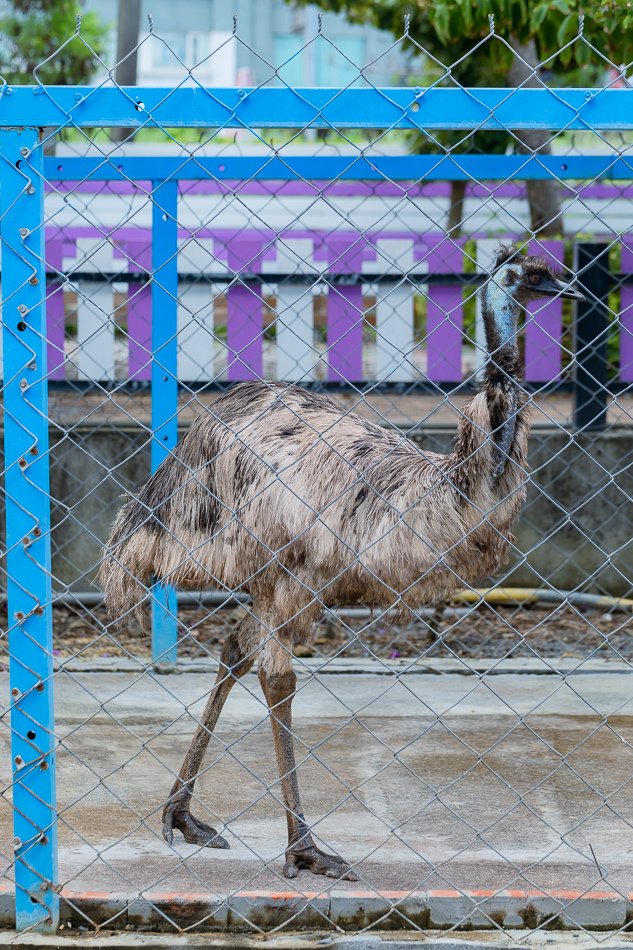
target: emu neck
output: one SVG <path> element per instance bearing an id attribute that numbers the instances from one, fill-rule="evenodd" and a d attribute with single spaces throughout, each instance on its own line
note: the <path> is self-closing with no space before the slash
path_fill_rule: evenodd
<path id="1" fill-rule="evenodd" d="M 519 357 L 516 336 L 520 306 L 511 294 L 492 279 L 482 289 L 482 314 L 485 328 L 488 357 L 485 373 L 486 382 L 491 382 L 515 377 L 518 371 Z"/>
<path id="2" fill-rule="evenodd" d="M 485 392 L 494 444 L 492 477 L 495 481 L 504 473 L 514 443 L 518 405 L 518 385 L 516 379 L 519 369 L 519 355 L 516 338 L 520 305 L 512 294 L 491 279 L 482 292 L 482 312 L 486 334 L 488 357 L 485 372 Z"/>

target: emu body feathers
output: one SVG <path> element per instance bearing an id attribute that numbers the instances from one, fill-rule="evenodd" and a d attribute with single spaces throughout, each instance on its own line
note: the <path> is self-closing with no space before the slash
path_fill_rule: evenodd
<path id="1" fill-rule="evenodd" d="M 455 451 L 447 456 L 424 452 L 397 431 L 381 428 L 353 414 L 343 414 L 333 401 L 295 386 L 246 382 L 219 396 L 140 491 L 119 513 L 108 544 L 100 578 L 112 613 L 119 616 L 140 605 L 153 579 L 182 588 L 222 587 L 249 591 L 256 602 L 285 626 L 293 641 L 305 639 L 322 604 L 356 603 L 407 608 L 441 599 L 465 583 L 475 581 L 498 568 L 506 557 L 506 534 L 523 500 L 528 428 L 523 407 L 517 407 L 515 390 L 492 382 L 464 408 Z M 501 478 L 492 478 L 496 457 L 491 431 L 511 410 L 517 421 L 508 455 L 513 460 Z"/>
<path id="2" fill-rule="evenodd" d="M 425 452 L 396 430 L 383 429 L 300 387 L 260 382 L 237 385 L 215 400 L 136 496 L 123 507 L 115 522 L 102 565 L 101 580 L 112 615 L 119 617 L 142 606 L 147 586 L 157 581 L 176 586 L 250 591 L 254 606 L 224 640 L 216 682 L 163 812 L 163 835 L 170 844 L 177 829 L 188 842 L 209 847 L 228 847 L 228 841 L 190 812 L 193 787 L 218 718 L 233 684 L 248 672 L 259 652 L 259 679 L 268 704 L 288 828 L 285 875 L 292 878 L 302 869 L 338 878 L 356 879 L 351 865 L 317 846 L 303 815 L 293 747 L 291 705 L 296 689 L 291 646 L 308 638 L 322 606 L 354 602 L 406 610 L 445 598 L 461 585 L 473 583 L 498 569 L 507 557 L 509 530 L 524 499 L 529 422 L 525 396 L 518 385 L 519 357 L 516 341 L 519 311 L 530 298 L 558 295 L 579 298 L 539 258 L 517 257 L 513 249 L 502 249 L 481 296 L 489 357 L 481 390 L 462 410 L 454 451 L 446 455 Z"/>

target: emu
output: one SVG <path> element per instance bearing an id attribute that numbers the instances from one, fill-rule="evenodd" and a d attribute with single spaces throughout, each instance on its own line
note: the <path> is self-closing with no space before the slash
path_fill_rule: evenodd
<path id="1" fill-rule="evenodd" d="M 323 606 L 355 603 L 408 613 L 448 597 L 461 585 L 476 583 L 505 563 L 511 537 L 509 530 L 524 500 L 529 423 L 527 398 L 519 384 L 518 318 L 528 300 L 554 296 L 582 300 L 581 294 L 559 279 L 543 259 L 519 255 L 514 247 L 501 247 L 481 292 L 488 356 L 480 390 L 463 409 L 453 451 L 446 455 L 424 452 L 399 432 L 383 428 L 339 408 L 327 398 L 294 385 L 251 382 L 236 385 L 213 402 L 135 496 L 128 500 L 115 520 L 102 563 L 101 581 L 112 617 L 141 609 L 148 585 L 162 583 L 181 588 L 215 587 L 249 592 L 253 608 L 224 641 L 216 682 L 163 812 L 163 836 L 170 845 L 177 829 L 187 842 L 214 848 L 230 847 L 223 837 L 189 811 L 193 790 L 214 727 L 232 686 L 251 669 L 259 653 L 258 675 L 269 710 L 288 830 L 284 874 L 291 879 L 302 869 L 336 878 L 357 880 L 348 861 L 317 848 L 302 810 L 292 739 L 291 703 L 297 687 L 292 661 L 293 646 L 307 641 Z"/>

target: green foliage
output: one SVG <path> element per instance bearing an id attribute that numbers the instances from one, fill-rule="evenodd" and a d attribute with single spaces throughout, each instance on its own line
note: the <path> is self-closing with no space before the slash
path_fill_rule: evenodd
<path id="1" fill-rule="evenodd" d="M 107 30 L 94 11 L 82 15 L 80 36 L 76 34 L 76 17 L 82 12 L 77 0 L 11 0 L 11 12 L 0 18 L 0 31 L 3 35 L 0 47 L 0 74 L 10 84 L 31 83 L 38 80 L 46 84 L 82 84 L 90 80 L 104 51 Z"/>
<path id="2" fill-rule="evenodd" d="M 313 0 L 324 10 L 343 14 L 352 22 L 372 25 L 403 38 L 405 13 L 410 16 L 409 40 L 404 41 L 403 50 L 429 54 L 419 58 L 420 68 L 413 81 L 422 85 L 505 86 L 514 52 L 510 43 L 524 43 L 533 40 L 547 79 L 555 78 L 555 85 L 592 85 L 600 81 L 609 63 L 578 36 L 580 13 L 587 9 L 585 31 L 590 41 L 614 64 L 629 64 L 633 55 L 633 0 L 598 0 L 589 8 L 579 0 L 412 0 Z M 411 136 L 411 149 L 417 152 L 436 152 L 438 145 L 458 152 L 503 153 L 515 147 L 515 140 L 505 132 L 466 133 L 446 131 L 429 134 L 421 131 Z M 496 36 L 490 36 L 489 15 L 494 17 Z M 304 5 L 310 0 L 288 0 L 294 5 Z"/>
<path id="3" fill-rule="evenodd" d="M 497 36 L 507 38 L 511 36 L 523 43 L 535 39 L 540 60 L 555 56 L 563 68 L 585 67 L 595 56 L 587 44 L 577 39 L 579 15 L 586 12 L 586 32 L 589 38 L 612 63 L 617 64 L 630 64 L 633 53 L 633 3 L 629 0 L 596 0 L 588 5 L 582 0 L 413 0 L 314 0 L 322 9 L 343 13 L 354 22 L 369 23 L 402 37 L 405 13 L 411 17 L 410 35 L 414 40 L 445 63 L 454 63 L 489 33 L 489 16 L 493 15 Z M 506 70 L 513 53 L 501 40 L 487 44 L 486 57 L 491 76 L 496 72 Z M 465 63 L 455 68 L 461 73 L 469 69 L 469 64 Z M 301 5 L 313 0 L 290 0 Z M 477 60 L 484 52 L 485 48 L 478 51 Z"/>

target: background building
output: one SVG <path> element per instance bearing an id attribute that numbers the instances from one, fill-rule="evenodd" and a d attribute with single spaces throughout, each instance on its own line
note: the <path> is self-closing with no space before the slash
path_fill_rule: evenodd
<path id="1" fill-rule="evenodd" d="M 297 85 L 343 86 L 357 80 L 359 67 L 372 63 L 365 74 L 371 81 L 381 85 L 405 84 L 408 76 L 408 58 L 401 46 L 393 46 L 393 37 L 370 26 L 348 24 L 343 16 L 331 14 L 324 18 L 324 35 L 314 40 L 319 27 L 316 7 L 296 8 L 282 0 L 236 0 L 230 5 L 223 0 L 147 0 L 142 4 L 141 39 L 138 62 L 138 84 L 143 85 L 168 86 L 182 78 L 183 68 L 178 59 L 188 68 L 196 66 L 196 79 L 208 85 L 252 85 L 272 80 Z M 95 10 L 111 29 L 109 62 L 115 60 L 117 0 L 86 0 L 85 9 Z M 147 14 L 152 16 L 155 36 L 148 37 Z M 233 15 L 238 23 L 237 39 L 233 38 Z"/>

